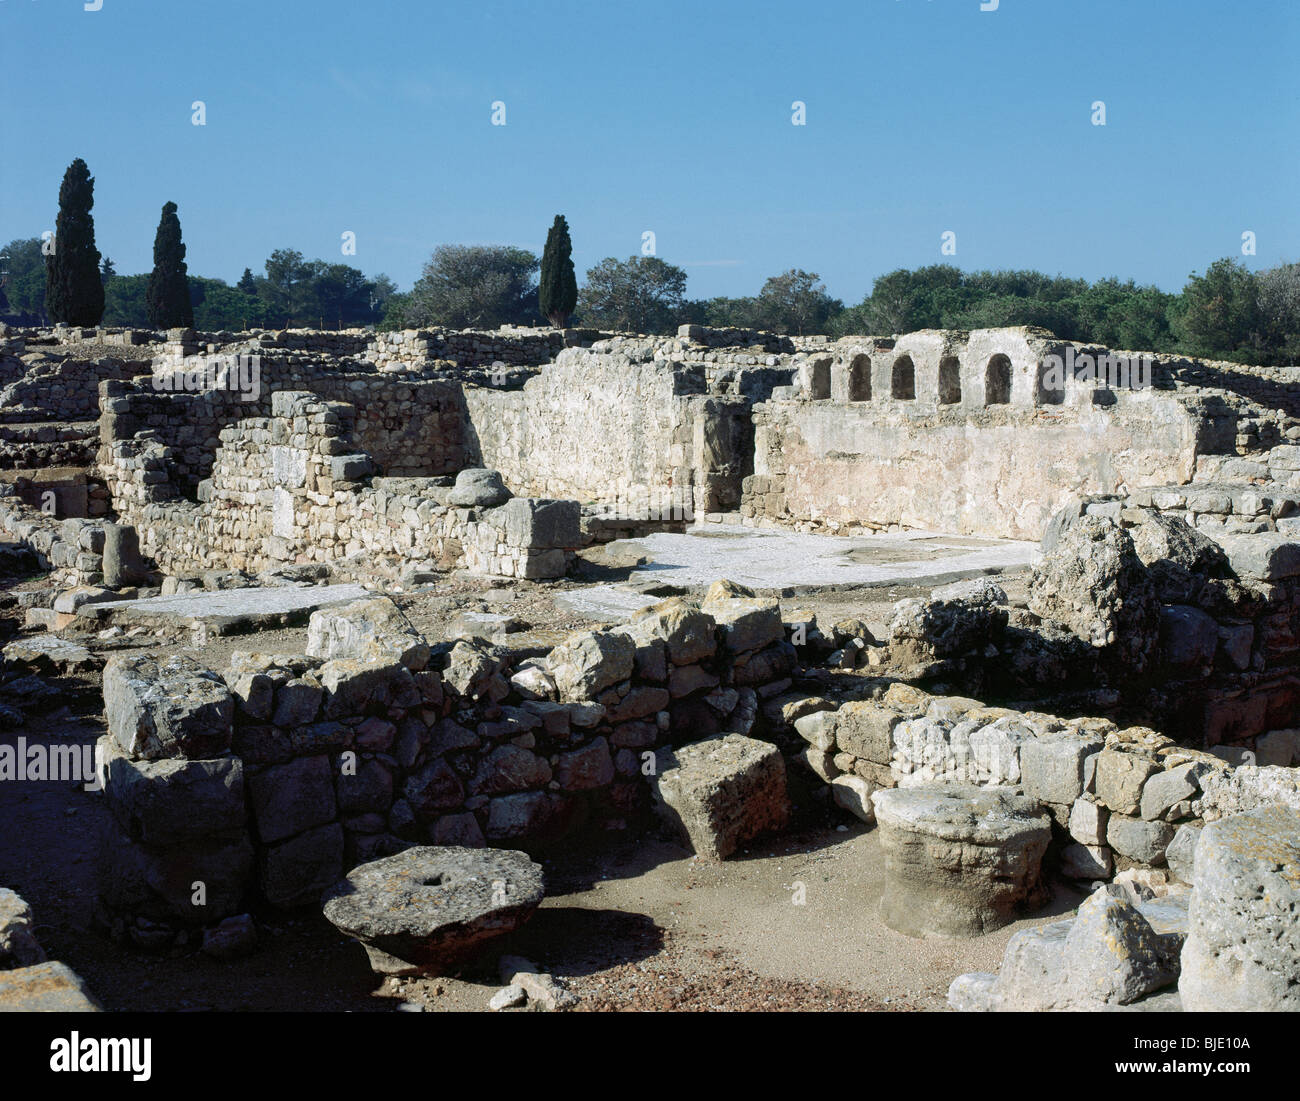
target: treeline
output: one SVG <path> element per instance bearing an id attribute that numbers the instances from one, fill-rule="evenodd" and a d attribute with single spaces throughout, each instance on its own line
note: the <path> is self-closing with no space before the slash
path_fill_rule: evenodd
<path id="1" fill-rule="evenodd" d="M 754 297 L 688 299 L 686 271 L 656 256 L 608 257 L 589 269 L 580 288 L 575 277 L 567 219 L 557 214 L 541 257 L 517 246 L 438 246 L 410 291 L 402 294 L 385 274 L 369 277 L 351 265 L 308 259 L 293 249 L 276 249 L 257 275 L 248 267 L 234 286 L 222 280 L 188 275 L 176 204 L 166 203 L 156 232 L 152 273 L 122 276 L 94 247 L 93 181 L 84 162 L 76 160 L 64 177 L 54 239 L 16 239 L 0 250 L 0 317 L 23 324 L 59 322 L 161 328 L 191 324 L 203 330 L 294 327 L 469 328 L 548 323 L 644 333 L 672 333 L 682 322 L 795 333 L 892 335 L 927 328 L 967 329 L 1023 325 L 1042 326 L 1062 338 L 1134 351 L 1164 351 L 1250 363 L 1293 364 L 1300 358 L 1300 264 L 1285 264 L 1255 274 L 1233 258 L 1213 262 L 1203 275 L 1193 274 L 1178 295 L 1112 278 L 1091 282 L 1032 271 L 965 272 L 946 264 L 881 275 L 861 303 L 850 306 L 831 296 L 817 274 L 795 268 L 768 278 Z"/>
<path id="2" fill-rule="evenodd" d="M 305 259 L 300 252 L 283 248 L 272 253 L 259 276 L 248 269 L 234 286 L 221 279 L 186 275 L 192 320 L 182 322 L 204 330 L 298 327 L 348 327 L 374 325 L 383 318 L 389 296 L 397 289 L 385 274 L 371 279 L 352 266 Z M 0 270 L 5 273 L 0 302 L 0 314 L 19 324 L 48 324 L 52 321 L 45 307 L 45 267 L 40 238 L 13 240 L 0 251 Z M 117 275 L 111 258 L 103 260 L 99 273 L 105 297 L 101 325 L 148 328 L 154 326 L 148 311 L 148 288 L 151 274 Z"/>

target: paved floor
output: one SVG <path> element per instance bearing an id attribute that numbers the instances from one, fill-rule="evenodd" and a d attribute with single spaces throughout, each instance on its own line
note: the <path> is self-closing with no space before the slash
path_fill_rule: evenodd
<path id="1" fill-rule="evenodd" d="M 1038 543 L 916 532 L 860 537 L 843 537 L 759 529 L 733 525 L 711 525 L 682 534 L 656 533 L 621 545 L 649 556 L 649 563 L 636 569 L 622 585 L 602 585 L 563 595 L 561 602 L 584 614 L 627 615 L 649 602 L 637 589 L 656 583 L 680 586 L 702 586 L 723 578 L 761 590 L 788 590 L 792 595 L 820 588 L 896 584 L 939 584 L 989 573 L 1028 567 L 1038 549 Z"/>

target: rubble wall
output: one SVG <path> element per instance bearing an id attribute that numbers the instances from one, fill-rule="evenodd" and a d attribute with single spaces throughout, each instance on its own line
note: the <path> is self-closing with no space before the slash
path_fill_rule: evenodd
<path id="1" fill-rule="evenodd" d="M 178 574 L 221 566 L 255 572 L 284 563 L 321 562 L 362 554 L 379 561 L 437 562 L 445 568 L 460 566 L 485 574 L 518 577 L 561 577 L 579 537 L 577 504 L 516 498 L 492 510 L 456 508 L 446 502 L 447 487 L 422 479 L 373 479 L 373 464 L 353 438 L 354 406 L 318 400 L 312 393 L 281 390 L 271 396 L 272 417 L 248 417 L 220 430 L 210 481 L 197 503 L 182 498 L 171 450 L 158 440 L 136 436 L 101 449 L 101 466 L 121 520 L 139 529 L 141 549 L 166 573 Z"/>
<path id="2" fill-rule="evenodd" d="M 429 646 L 409 629 L 372 647 L 366 642 L 403 617 L 384 599 L 315 613 L 308 634 L 310 655 L 233 654 L 230 670 L 218 674 L 187 658 L 114 657 L 104 671 L 108 733 L 100 742 L 105 794 L 114 817 L 100 860 L 100 895 L 108 920 L 142 935 L 216 923 L 259 898 L 276 907 L 310 905 L 350 867 L 416 843 L 532 848 L 588 824 L 620 828 L 645 809 L 658 746 L 752 726 L 761 700 L 790 688 L 795 653 L 784 641 L 776 603 L 724 601 L 717 617 L 684 605 L 619 631 L 579 632 L 542 659 L 523 660 L 474 641 Z M 196 878 L 208 884 L 204 906 L 194 905 L 190 886 Z M 137 722 L 142 709 L 158 721 Z"/>

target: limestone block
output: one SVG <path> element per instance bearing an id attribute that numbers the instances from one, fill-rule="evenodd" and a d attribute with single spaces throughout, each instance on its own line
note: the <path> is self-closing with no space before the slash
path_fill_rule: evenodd
<path id="1" fill-rule="evenodd" d="M 212 758 L 229 751 L 235 699 L 219 676 L 190 658 L 178 655 L 159 661 L 151 657 L 117 653 L 109 658 L 104 668 L 103 689 L 108 730 L 128 755 L 152 759 L 177 756 L 196 758 Z"/>
<path id="2" fill-rule="evenodd" d="M 1195 849 L 1195 878 L 1189 911 L 1189 931 L 1182 955 L 1180 990 L 1185 1008 L 1190 1011 L 1248 1012 L 1300 1010 L 1300 924 L 1295 919 L 1300 906 L 1300 814 L 1288 807 L 1269 806 L 1209 824 L 1202 832 Z"/>
<path id="3" fill-rule="evenodd" d="M 783 758 L 776 746 L 737 734 L 725 734 L 662 753 L 660 772 L 652 781 L 658 810 L 663 818 L 677 829 L 698 855 L 711 860 L 721 860 L 733 854 L 741 844 L 766 832 L 785 828 L 790 812 Z"/>
<path id="4" fill-rule="evenodd" d="M 1046 898 L 1041 876 L 1041 861 L 1051 837 L 1050 821 L 1034 801 L 1014 793 L 1014 789 L 949 785 L 878 791 L 873 797 L 887 875 L 881 913 L 887 925 L 909 935 L 977 936 L 1009 923 L 1025 908 L 1039 905 Z"/>

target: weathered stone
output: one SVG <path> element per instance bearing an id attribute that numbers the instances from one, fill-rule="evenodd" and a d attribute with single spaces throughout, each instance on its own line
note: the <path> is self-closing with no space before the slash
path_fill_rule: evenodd
<path id="1" fill-rule="evenodd" d="M 1215 621 L 1198 608 L 1186 606 L 1174 606 L 1160 609 L 1160 646 L 1164 661 L 1175 669 L 1188 673 L 1200 673 L 1212 664 L 1219 642 L 1219 628 Z"/>
<path id="2" fill-rule="evenodd" d="M 1189 933 L 1183 951 L 1180 990 L 1185 1008 L 1191 1011 L 1246 1012 L 1300 1010 L 1300 925 L 1295 918 L 1300 909 L 1300 814 L 1288 807 L 1270 806 L 1212 823 L 1203 829 L 1195 850 L 1195 878 L 1189 910 Z"/>
<path id="3" fill-rule="evenodd" d="M 33 931 L 33 917 L 31 909 L 24 899 L 10 889 L 0 888 L 0 972 L 13 968 L 21 968 L 44 962 L 47 958 Z"/>
<path id="4" fill-rule="evenodd" d="M 489 842 L 526 841 L 548 841 L 566 832 L 571 820 L 572 806 L 564 797 L 548 792 L 537 791 L 506 795 L 493 798 L 489 804 L 486 836 Z"/>
<path id="5" fill-rule="evenodd" d="M 628 635 L 607 631 L 574 633 L 548 655 L 548 666 L 562 700 L 584 700 L 592 698 L 608 687 L 628 679 L 632 672 L 635 647 Z"/>
<path id="6" fill-rule="evenodd" d="M 836 806 L 853 814 L 861 820 L 870 824 L 876 820 L 871 796 L 878 790 L 878 786 L 860 777 L 849 775 L 842 775 L 833 778 L 830 782 L 831 794 Z"/>
<path id="7" fill-rule="evenodd" d="M 337 823 L 330 823 L 297 835 L 286 841 L 266 848 L 261 855 L 260 881 L 263 893 L 272 906 L 288 909 L 317 903 L 323 891 L 337 880 L 342 870 L 344 854 L 344 836 L 342 827 Z"/>
<path id="8" fill-rule="evenodd" d="M 1067 878 L 1086 880 L 1101 880 L 1109 878 L 1113 872 L 1114 866 L 1111 850 L 1103 845 L 1087 845 L 1079 843 L 1066 846 L 1062 849 L 1060 856 L 1060 873 Z"/>
<path id="9" fill-rule="evenodd" d="M 955 786 L 880 790 L 873 798 L 887 876 L 881 911 L 887 925 L 909 935 L 977 936 L 1006 924 L 1025 908 L 1039 905 L 1046 898 L 1041 876 L 1041 861 L 1051 837 L 1050 821 L 1034 802 L 1007 789 Z"/>
<path id="10" fill-rule="evenodd" d="M 114 654 L 104 666 L 103 689 L 108 729 L 124 751 L 132 756 L 154 759 L 164 757 L 212 758 L 229 751 L 235 700 L 225 684 L 214 672 L 179 654 L 160 662 L 151 657 Z"/>
<path id="11" fill-rule="evenodd" d="M 197 839 L 181 845 L 148 846 L 132 841 L 113 823 L 103 833 L 97 873 L 99 895 L 110 913 L 144 917 L 155 921 L 188 926 L 203 926 L 244 911 L 243 902 L 253 876 L 254 851 L 246 834 L 234 839 Z M 203 883 L 202 900 L 195 894 L 194 883 Z"/>
<path id="12" fill-rule="evenodd" d="M 8 1011 L 30 1013 L 40 1012 L 69 1013 L 100 1012 L 102 1007 L 90 992 L 83 980 L 63 962 L 49 961 L 9 971 L 0 971 L 0 1012 Z"/>
<path id="13" fill-rule="evenodd" d="M 893 753 L 892 734 L 895 727 L 904 717 L 871 701 L 851 701 L 840 707 L 835 716 L 835 740 L 839 748 L 856 756 L 881 765 L 889 765 Z"/>
<path id="14" fill-rule="evenodd" d="M 242 761 L 233 755 L 211 760 L 180 759 L 136 760 L 123 755 L 115 746 L 115 740 L 107 737 L 100 740 L 106 802 L 129 837 L 148 844 L 169 845 L 217 834 L 242 834 L 245 822 L 244 774 Z"/>
<path id="15" fill-rule="evenodd" d="M 676 665 L 686 665 L 700 662 L 713 656 L 716 650 L 715 623 L 712 617 L 684 600 L 673 598 L 658 604 L 645 615 L 629 624 L 624 630 L 640 645 L 656 639 L 665 643 L 669 660 Z"/>
<path id="16" fill-rule="evenodd" d="M 1087 798 L 1078 798 L 1072 805 L 1068 825 L 1069 834 L 1079 844 L 1089 846 L 1099 846 L 1105 844 L 1106 825 L 1109 813 L 1104 807 Z"/>
<path id="17" fill-rule="evenodd" d="M 527 749 L 508 744 L 499 746 L 480 764 L 470 784 L 472 793 L 492 795 L 523 791 L 544 786 L 552 779 L 552 770 L 546 760 Z"/>
<path id="18" fill-rule="evenodd" d="M 323 901 L 325 916 L 343 933 L 362 942 L 375 971 L 386 974 L 444 975 L 466 963 L 524 924 L 539 906 L 544 894 L 542 869 L 523 853 L 509 850 L 456 847 L 416 847 L 356 868 L 327 893 Z"/>
<path id="19" fill-rule="evenodd" d="M 464 801 L 465 793 L 461 780 L 445 760 L 438 758 L 428 763 L 406 779 L 403 788 L 404 798 L 418 818 L 425 821 L 438 817 L 440 812 L 458 807 Z"/>
<path id="20" fill-rule="evenodd" d="M 383 660 L 399 662 L 414 670 L 422 670 L 430 657 L 429 646 L 393 601 L 386 597 L 377 597 L 320 609 L 312 613 L 308 626 L 307 654 L 324 660 L 347 659 L 367 662 Z"/>
<path id="21" fill-rule="evenodd" d="M 1166 938 L 1157 933 L 1134 906 L 1102 890 L 1097 890 L 1081 905 L 1064 944 L 1066 999 L 1078 1007 L 1100 1004 L 1128 1004 L 1174 981 L 1179 974 L 1178 953 L 1182 943 L 1176 938 Z"/>
<path id="22" fill-rule="evenodd" d="M 585 747 L 566 753 L 560 754 L 555 766 L 554 777 L 560 788 L 567 791 L 590 790 L 606 786 L 614 779 L 614 766 L 606 738 L 599 737 Z"/>
<path id="23" fill-rule="evenodd" d="M 505 504 L 511 496 L 498 471 L 482 468 L 465 468 L 458 472 L 454 486 L 448 495 L 448 503 L 456 507 L 491 508 Z"/>
<path id="24" fill-rule="evenodd" d="M 318 755 L 299 758 L 282 765 L 271 766 L 248 777 L 249 801 L 258 835 L 264 844 L 281 840 L 328 822 L 333 819 L 337 811 L 332 770 L 328 756 Z"/>
<path id="25" fill-rule="evenodd" d="M 1143 864 L 1160 864 L 1164 862 L 1166 850 L 1174 835 L 1174 828 L 1166 823 L 1158 821 L 1147 821 L 1114 812 L 1109 819 L 1107 827 L 1107 843 L 1119 855 Z"/>
<path id="26" fill-rule="evenodd" d="M 801 737 L 815 749 L 826 751 L 832 750 L 836 743 L 836 711 L 817 711 L 794 720 L 794 727 Z"/>
<path id="27" fill-rule="evenodd" d="M 1170 872 L 1177 880 L 1189 885 L 1195 883 L 1195 848 L 1203 828 L 1201 824 L 1189 823 L 1179 827 L 1173 839 L 1166 850 L 1166 861 Z"/>
<path id="28" fill-rule="evenodd" d="M 1021 778 L 1026 794 L 1041 801 L 1062 804 L 1073 804 L 1084 791 L 1084 763 L 1088 756 L 1102 748 L 1102 739 L 1062 732 L 1048 734 L 1026 741 L 1021 745 L 1019 754 Z"/>
<path id="29" fill-rule="evenodd" d="M 760 649 L 785 637 L 779 604 L 775 600 L 726 598 L 712 601 L 706 600 L 701 606 L 701 611 L 712 617 L 719 628 L 724 651 L 731 654 Z"/>
<path id="30" fill-rule="evenodd" d="M 706 859 L 721 860 L 733 854 L 740 845 L 768 831 L 784 829 L 790 813 L 784 762 L 776 746 L 737 734 L 727 734 L 664 752 L 660 770 L 653 782 L 657 806 L 663 818 L 680 831 L 695 852 Z"/>
<path id="31" fill-rule="evenodd" d="M 1097 762 L 1095 788 L 1098 799 L 1111 810 L 1123 815 L 1133 815 L 1138 812 L 1142 789 L 1148 778 L 1160 770 L 1155 763 L 1133 753 L 1109 747 L 1101 751 Z"/>
<path id="32" fill-rule="evenodd" d="M 1153 774 L 1143 786 L 1140 802 L 1140 814 L 1143 819 L 1153 820 L 1161 817 L 1179 802 L 1193 799 L 1200 790 L 1196 779 L 1206 768 L 1199 762 L 1190 762 Z"/>
<path id="33" fill-rule="evenodd" d="M 1028 582 L 1030 612 L 1062 624 L 1079 638 L 1110 657 L 1131 674 L 1144 672 L 1158 635 L 1159 611 L 1154 586 L 1135 550 L 1131 536 L 1112 521 L 1087 514 L 1071 524 L 1031 572 Z"/>

